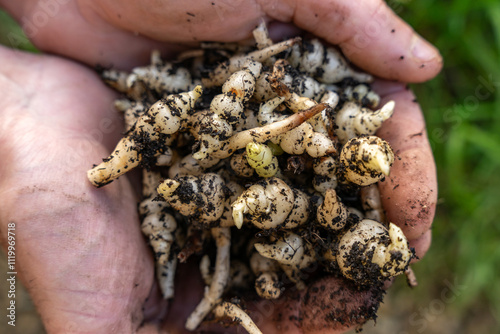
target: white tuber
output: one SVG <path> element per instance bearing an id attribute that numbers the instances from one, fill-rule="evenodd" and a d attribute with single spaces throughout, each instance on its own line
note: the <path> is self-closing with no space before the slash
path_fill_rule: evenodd
<path id="1" fill-rule="evenodd" d="M 103 186 L 111 182 L 115 179 L 139 165 L 146 154 L 148 159 L 161 155 L 166 148 L 165 143 L 169 136 L 178 131 L 181 126 L 182 121 L 188 118 L 188 114 L 194 107 L 194 103 L 198 99 L 202 92 L 201 86 L 197 86 L 193 91 L 176 95 L 172 95 L 155 103 L 145 114 L 141 115 L 132 129 L 120 140 L 112 154 L 108 158 L 104 159 L 102 163 L 88 171 L 87 175 L 90 181 L 94 186 L 99 187 Z"/>
<path id="2" fill-rule="evenodd" d="M 356 86 L 348 86 L 342 91 L 347 100 L 356 102 L 361 105 L 371 108 L 376 108 L 379 104 L 380 100 L 380 96 L 369 88 L 369 86 L 365 84 L 360 84 Z"/>
<path id="3" fill-rule="evenodd" d="M 361 284 L 366 284 L 375 283 L 398 275 L 404 273 L 407 268 L 410 261 L 413 257 L 413 253 L 410 249 L 406 238 L 400 228 L 390 222 L 388 229 L 382 223 L 368 219 L 363 219 L 344 234 L 339 241 L 337 261 L 344 276 Z"/>
<path id="4" fill-rule="evenodd" d="M 328 189 L 325 194 L 324 202 L 318 207 L 317 212 L 317 220 L 319 224 L 328 229 L 334 231 L 339 231 L 345 227 L 349 213 L 347 208 L 341 201 L 334 189 Z"/>
<path id="5" fill-rule="evenodd" d="M 257 277 L 255 281 L 255 288 L 258 295 L 263 298 L 268 299 L 276 299 L 280 297 L 282 292 L 281 284 L 278 277 L 279 266 L 277 262 L 271 259 L 264 257 L 257 252 L 253 252 L 250 261 L 250 267 L 252 271 Z"/>
<path id="6" fill-rule="evenodd" d="M 313 186 L 315 190 L 323 194 L 329 189 L 335 189 L 337 185 L 337 178 L 336 174 L 337 170 L 338 162 L 332 155 L 328 155 L 318 158 L 316 158 L 313 163 L 313 170 L 315 175 L 313 179 Z"/>
<path id="7" fill-rule="evenodd" d="M 222 87 L 222 93 L 215 96 L 210 105 L 210 112 L 204 112 L 199 119 L 197 126 L 198 130 L 193 132 L 199 143 L 199 147 L 197 152 L 193 153 L 194 159 L 204 159 L 210 154 L 219 150 L 219 144 L 229 137 L 233 135 L 233 130 L 240 121 L 245 110 L 244 104 L 253 96 L 256 78 L 259 74 L 262 66 L 260 63 L 248 60 L 243 69 L 232 74 L 226 81 Z M 196 121 L 191 122 L 196 123 Z"/>
<path id="8" fill-rule="evenodd" d="M 363 135 L 373 135 L 381 126 L 383 122 L 391 117 L 394 111 L 395 104 L 394 101 L 388 101 L 381 109 L 374 111 L 360 106 L 353 102 L 346 102 L 336 114 L 335 121 L 337 128 L 335 133 L 342 144 L 346 143 L 349 139 Z"/>
<path id="9" fill-rule="evenodd" d="M 282 269 L 291 281 L 294 282 L 299 290 L 305 289 L 305 285 L 300 278 L 300 271 L 315 262 L 315 258 L 311 255 L 312 251 L 304 242 L 300 236 L 287 230 L 284 235 L 270 244 L 255 243 L 254 248 L 264 257 L 277 261 Z M 306 252 L 306 247 L 308 248 Z"/>
<path id="10" fill-rule="evenodd" d="M 163 295 L 165 299 L 172 298 L 174 294 L 173 280 L 175 275 L 175 269 L 177 261 L 175 257 L 171 258 L 170 253 L 171 247 L 174 242 L 174 238 L 173 234 L 177 228 L 177 224 L 174 217 L 169 212 L 168 206 L 165 202 L 153 201 L 157 194 L 156 188 L 160 182 L 161 178 L 159 173 L 143 170 L 143 199 L 139 206 L 139 212 L 143 218 L 141 227 L 143 234 L 147 236 L 150 244 L 153 249 L 155 256 L 157 278 Z"/>
<path id="11" fill-rule="evenodd" d="M 224 191 L 224 181 L 218 174 L 212 173 L 207 173 L 198 177 L 190 175 L 181 176 L 174 179 L 167 179 L 158 186 L 158 192 L 170 206 L 176 210 L 182 215 L 196 219 L 201 223 L 208 224 L 219 219 L 224 211 L 225 196 Z"/>
<path id="12" fill-rule="evenodd" d="M 232 213 L 234 224 L 240 229 L 244 223 L 245 213 L 248 220 L 254 225 L 259 228 L 268 229 L 279 227 L 288 229 L 296 227 L 305 223 L 309 217 L 308 208 L 308 200 L 307 195 L 300 191 L 290 187 L 281 179 L 274 177 L 253 185 L 244 192 L 238 198 L 232 205 Z"/>
<path id="13" fill-rule="evenodd" d="M 300 45 L 294 45 L 291 50 L 289 57 L 287 58 L 291 65 L 312 76 L 319 81 L 325 83 L 337 83 L 348 77 L 352 78 L 360 82 L 370 82 L 374 79 L 371 75 L 354 71 L 348 64 L 346 60 L 336 48 L 324 46 L 318 39 L 305 41 Z"/>
<path id="14" fill-rule="evenodd" d="M 177 93 L 193 89 L 199 83 L 197 80 L 193 80 L 188 70 L 182 67 L 178 67 L 171 63 L 162 63 L 160 59 L 158 63 L 156 60 L 153 64 L 147 66 L 134 68 L 126 80 L 126 84 L 129 89 L 133 87 L 138 83 L 142 83 L 149 89 L 156 92 L 162 96 L 170 94 Z"/>
<path id="15" fill-rule="evenodd" d="M 273 41 L 270 39 L 265 21 L 263 19 L 262 21 L 252 32 L 254 39 L 256 43 L 256 47 L 260 50 L 270 46 L 273 45 Z"/>
<path id="16" fill-rule="evenodd" d="M 262 66 L 259 62 L 250 61 L 245 64 L 243 69 L 232 74 L 222 86 L 222 94 L 216 95 L 213 99 L 210 106 L 210 111 L 217 115 L 228 122 L 232 126 L 236 125 L 240 120 L 241 116 L 244 112 L 244 105 L 252 96 L 254 92 L 256 79 L 259 76 Z"/>
<path id="17" fill-rule="evenodd" d="M 344 176 L 346 181 L 354 183 L 361 186 L 366 186 L 377 182 L 389 175 L 390 169 L 394 161 L 394 154 L 391 148 L 387 142 L 376 136 L 365 136 L 363 137 L 357 137 L 350 140 L 346 143 L 342 149 L 340 157 L 340 162 L 344 170 Z"/>
<path id="18" fill-rule="evenodd" d="M 252 320 L 247 313 L 246 313 L 240 308 L 234 304 L 227 302 L 223 302 L 216 306 L 213 311 L 214 314 L 217 319 L 222 319 L 227 317 L 232 319 L 232 321 L 240 324 L 250 334 L 262 334 L 262 333 Z"/>

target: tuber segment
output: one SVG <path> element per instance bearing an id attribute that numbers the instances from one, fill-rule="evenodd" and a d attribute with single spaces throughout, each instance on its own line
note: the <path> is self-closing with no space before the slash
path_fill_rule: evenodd
<path id="1" fill-rule="evenodd" d="M 170 136 L 179 130 L 183 123 L 188 117 L 189 112 L 193 109 L 196 101 L 201 95 L 202 91 L 201 86 L 197 86 L 193 91 L 176 95 L 172 95 L 155 103 L 149 110 L 138 119 L 136 123 L 126 136 L 120 140 L 112 154 L 108 158 L 104 159 L 102 163 L 88 171 L 87 175 L 89 180 L 94 186 L 99 187 L 103 186 L 111 182 L 115 179 L 138 166 L 144 158 L 149 158 L 156 157 L 164 153 L 167 148 L 167 143 Z"/>
<path id="2" fill-rule="evenodd" d="M 343 235 L 339 243 L 339 252 L 337 259 L 340 269 L 345 277 L 353 280 L 362 285 L 373 284 L 404 273 L 414 255 L 408 244 L 407 240 L 400 228 L 390 222 L 389 229 L 379 222 L 368 219 L 363 219 Z"/>
<path id="3" fill-rule="evenodd" d="M 344 177 L 346 181 L 354 183 L 361 186 L 367 186 L 377 182 L 389 175 L 390 168 L 394 162 L 394 154 L 388 143 L 380 138 L 375 136 L 367 136 L 365 137 L 357 137 L 350 140 L 346 143 L 342 149 L 340 157 L 340 162 L 344 170 Z"/>

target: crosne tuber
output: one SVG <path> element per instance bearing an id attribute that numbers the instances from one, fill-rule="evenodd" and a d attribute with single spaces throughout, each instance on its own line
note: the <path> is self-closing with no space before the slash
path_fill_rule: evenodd
<path id="1" fill-rule="evenodd" d="M 389 175 L 390 168 L 394 162 L 394 154 L 388 143 L 380 138 L 375 136 L 367 136 L 363 137 L 356 137 L 348 141 L 343 147 L 340 156 L 340 163 L 344 170 L 344 177 L 346 181 L 354 183 L 361 186 L 367 186 L 377 182 Z"/>
<path id="2" fill-rule="evenodd" d="M 255 143 L 252 142 L 246 145 L 246 158 L 248 163 L 257 173 L 261 177 L 271 177 L 275 175 L 279 170 L 278 160 L 273 154 L 271 150 L 267 145 L 263 144 Z"/>
<path id="3" fill-rule="evenodd" d="M 187 330 L 197 330 L 201 322 L 214 320 L 243 326 L 250 334 L 261 333 L 249 314 L 245 313 L 245 302 L 256 298 L 281 299 L 290 290 L 302 290 L 319 278 L 334 276 L 355 291 L 372 291 L 370 302 L 357 308 L 355 323 L 362 323 L 375 316 L 385 281 L 403 273 L 410 273 L 409 262 L 415 256 L 400 228 L 387 220 L 377 187 L 378 182 L 388 175 L 395 158 L 389 143 L 374 135 L 386 119 L 391 117 L 396 106 L 392 100 L 379 107 L 380 98 L 370 87 L 371 75 L 353 70 L 336 47 L 324 45 L 321 41 L 296 38 L 273 44 L 263 23 L 254 32 L 256 47 L 213 42 L 201 43 L 201 49 L 184 52 L 177 61 L 164 62 L 157 51 L 152 53 L 151 64 L 125 72 L 110 69 L 102 71 L 104 80 L 124 95 L 114 104 L 123 113 L 126 132 L 110 156 L 87 172 L 93 186 L 101 187 L 138 166 L 143 167 L 143 198 L 139 206 L 143 232 L 155 255 L 157 277 L 164 299 L 174 297 L 173 280 L 177 263 L 200 261 L 199 267 L 205 286 L 204 296 L 185 322 Z M 344 308 L 337 308 L 338 319 L 353 319 Z"/>
<path id="4" fill-rule="evenodd" d="M 353 102 L 346 102 L 343 106 L 336 114 L 335 121 L 337 127 L 336 134 L 342 144 L 346 143 L 350 139 L 364 135 L 374 135 L 377 130 L 379 129 L 383 122 L 392 116 L 394 109 L 395 101 L 389 101 L 381 108 L 375 111 L 362 107 Z"/>
<path id="5" fill-rule="evenodd" d="M 103 186 L 136 167 L 146 158 L 150 159 L 158 156 L 164 152 L 167 148 L 170 137 L 180 129 L 183 122 L 187 118 L 189 113 L 194 107 L 195 102 L 201 95 L 202 91 L 201 86 L 197 86 L 194 90 L 187 93 L 182 93 L 178 95 L 172 95 L 155 103 L 145 114 L 141 115 L 135 124 L 125 137 L 120 140 L 113 153 L 100 164 L 88 171 L 88 177 L 91 183 L 98 187 Z"/>
<path id="6" fill-rule="evenodd" d="M 284 181 L 279 178 L 269 178 L 258 184 L 253 185 L 244 192 L 233 202 L 232 207 L 233 218 L 235 226 L 241 229 L 246 215 L 251 223 L 257 227 L 263 229 L 275 228 L 279 226 L 287 229 L 291 229 L 303 224 L 307 221 L 309 213 L 307 196 L 299 190 L 293 189 L 287 185 Z"/>
<path id="7" fill-rule="evenodd" d="M 413 254 L 403 233 L 400 228 L 395 225 L 390 223 L 388 228 L 381 223 L 370 219 L 363 219 L 356 225 L 343 234 L 339 243 L 339 253 L 337 258 L 340 269 L 345 276 L 359 283 L 364 284 L 379 280 L 383 280 L 404 273 L 408 266 Z"/>
<path id="8" fill-rule="evenodd" d="M 177 223 L 168 206 L 165 202 L 153 201 L 157 195 L 156 188 L 160 182 L 161 176 L 156 172 L 144 170 L 143 173 L 143 199 L 139 206 L 139 212 L 143 218 L 141 226 L 142 231 L 148 238 L 155 255 L 157 276 L 164 298 L 168 299 L 174 297 L 174 282 L 175 270 L 177 259 L 171 256 L 171 249 L 174 242 L 174 233 L 177 228 Z"/>

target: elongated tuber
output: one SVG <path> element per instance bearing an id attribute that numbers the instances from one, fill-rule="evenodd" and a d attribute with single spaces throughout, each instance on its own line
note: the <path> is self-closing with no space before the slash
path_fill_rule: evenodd
<path id="1" fill-rule="evenodd" d="M 201 86 L 197 86 L 193 91 L 176 95 L 172 95 L 155 103 L 148 111 L 140 117 L 134 126 L 125 137 L 120 140 L 113 153 L 100 164 L 89 170 L 87 174 L 90 181 L 95 186 L 100 187 L 110 182 L 129 171 L 138 166 L 141 161 L 145 158 L 157 157 L 165 151 L 169 136 L 178 131 L 183 120 L 187 119 L 189 113 L 194 107 L 194 103 L 198 99 L 202 92 Z"/>

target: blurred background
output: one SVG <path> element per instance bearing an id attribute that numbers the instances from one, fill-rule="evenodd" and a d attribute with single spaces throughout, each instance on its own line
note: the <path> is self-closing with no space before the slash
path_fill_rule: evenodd
<path id="1" fill-rule="evenodd" d="M 496 0 L 454 0 L 388 0 L 389 5 L 419 33 L 439 48 L 445 61 L 442 73 L 430 82 L 412 86 L 424 111 L 428 127 L 428 133 L 438 167 L 439 199 L 433 230 L 433 245 L 424 260 L 412 266 L 419 281 L 419 287 L 410 289 L 403 278 L 398 278 L 381 308 L 376 324 L 371 320 L 362 331 L 369 334 L 386 333 L 406 334 L 419 333 L 500 333 L 500 236 L 500 172 L 500 130 L 500 3 Z M 17 326 L 8 328 L 5 319 L 0 322 L 0 333 L 40 334 L 44 331 L 27 294 L 22 290 L 18 281 L 17 312 Z M 0 43 L 36 53 L 35 48 L 22 36 L 22 31 L 6 13 L 0 11 Z M 0 310 L 7 306 L 7 289 L 3 279 L 0 283 Z M 7 272 L 5 258 L 1 256 L 0 271 Z M 13 41 L 9 36 L 19 36 Z"/>

